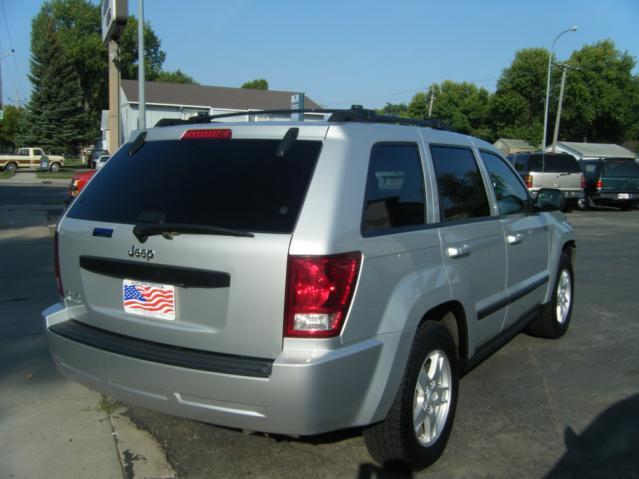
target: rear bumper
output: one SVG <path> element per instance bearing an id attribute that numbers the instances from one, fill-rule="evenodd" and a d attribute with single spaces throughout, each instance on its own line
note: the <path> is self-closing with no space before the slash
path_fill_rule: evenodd
<path id="1" fill-rule="evenodd" d="M 579 189 L 569 190 L 558 188 L 563 194 L 565 200 L 574 200 L 576 201 L 584 198 L 584 189 Z M 533 198 L 536 198 L 538 194 L 540 187 L 535 189 L 529 189 L 530 193 Z"/>
<path id="2" fill-rule="evenodd" d="M 635 192 L 625 192 L 621 191 L 619 192 L 597 192 L 592 194 L 592 198 L 596 200 L 604 200 L 607 202 L 618 202 L 635 201 L 639 200 L 639 193 Z"/>
<path id="3" fill-rule="evenodd" d="M 394 354 L 400 335 L 388 335 L 351 344 L 332 350 L 284 350 L 272 365 L 270 375 L 263 377 L 214 372 L 141 359 L 87 345 L 54 332 L 50 329 L 72 320 L 63 305 L 55 305 L 43 312 L 50 351 L 55 363 L 63 374 L 71 379 L 122 401 L 174 415 L 234 428 L 292 435 L 310 435 L 372 423 L 387 382 L 383 376 L 389 372 L 379 359 L 385 352 Z"/>

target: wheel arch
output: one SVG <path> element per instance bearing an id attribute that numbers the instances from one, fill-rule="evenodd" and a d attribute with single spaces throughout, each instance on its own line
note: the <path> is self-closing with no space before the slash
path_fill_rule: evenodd
<path id="1" fill-rule="evenodd" d="M 405 373 L 410 350 L 413 344 L 418 327 L 426 321 L 441 323 L 447 328 L 457 348 L 458 358 L 462 363 L 468 358 L 468 332 L 467 317 L 463 306 L 459 301 L 451 300 L 432 307 L 424 313 L 417 325 L 404 331 L 397 345 L 393 360 L 393 364 L 385 377 L 383 390 L 372 418 L 369 418 L 368 423 L 381 421 L 387 416 L 397 393 L 401 380 Z"/>

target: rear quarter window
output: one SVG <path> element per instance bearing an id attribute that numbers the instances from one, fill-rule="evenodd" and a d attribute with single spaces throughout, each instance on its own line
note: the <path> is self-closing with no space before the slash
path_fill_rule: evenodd
<path id="1" fill-rule="evenodd" d="M 266 233 L 291 233 L 294 228 L 321 149 L 321 142 L 297 140 L 282 159 L 275 156 L 280 140 L 237 140 L 196 140 L 149 141 L 132 156 L 127 155 L 130 145 L 125 145 L 100 171 L 73 205 L 68 215 L 73 218 L 124 224 L 137 224 L 141 217 L 163 218 L 165 223 L 195 224 Z"/>
<path id="2" fill-rule="evenodd" d="M 378 144 L 373 147 L 369 164 L 362 227 L 363 235 L 382 231 L 425 224 L 425 192 L 421 162 L 417 145 L 413 144 Z"/>
<path id="3" fill-rule="evenodd" d="M 578 161 L 573 156 L 566 154 L 548 154 L 544 155 L 531 155 L 530 160 L 530 171 L 554 173 L 580 173 L 581 171 Z"/>

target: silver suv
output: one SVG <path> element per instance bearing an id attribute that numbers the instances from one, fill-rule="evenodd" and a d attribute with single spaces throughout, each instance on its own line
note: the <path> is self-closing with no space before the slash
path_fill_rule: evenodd
<path id="1" fill-rule="evenodd" d="M 60 302 L 43 312 L 51 354 L 64 375 L 122 401 L 210 423 L 247 430 L 294 435 L 312 435 L 345 428 L 362 427 L 370 454 L 381 464 L 400 461 L 418 470 L 438 459 L 449 437 L 456 409 L 459 376 L 525 328 L 539 336 L 558 338 L 569 328 L 573 299 L 573 229 L 558 210 L 563 198 L 558 190 L 541 190 L 534 202 L 518 174 L 493 146 L 478 139 L 440 129 L 440 124 L 377 116 L 366 109 L 336 111 L 324 122 L 222 123 L 202 117 L 193 122 L 173 121 L 137 134 L 112 157 L 70 206 L 57 227 L 55 263 Z"/>
<path id="2" fill-rule="evenodd" d="M 541 188 L 553 188 L 561 190 L 565 199 L 565 209 L 570 210 L 577 207 L 584 198 L 585 181 L 579 163 L 572 155 L 565 153 L 533 153 L 526 152 L 507 156 L 508 158 L 523 179 L 534 199 Z"/>

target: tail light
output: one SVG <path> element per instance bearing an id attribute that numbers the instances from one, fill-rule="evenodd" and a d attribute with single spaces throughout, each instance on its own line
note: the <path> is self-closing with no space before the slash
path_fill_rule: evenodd
<path id="1" fill-rule="evenodd" d="M 583 189 L 586 187 L 585 180 L 585 179 L 584 175 L 581 175 L 580 180 L 580 188 Z"/>
<path id="2" fill-rule="evenodd" d="M 54 268 L 57 288 L 60 296 L 64 297 L 64 292 L 61 277 L 59 255 L 59 245 L 58 234 L 57 229 L 54 236 Z"/>
<path id="3" fill-rule="evenodd" d="M 206 139 L 232 139 L 232 129 L 217 129 L 194 129 L 186 130 L 182 135 L 180 139 L 183 140 Z"/>
<path id="4" fill-rule="evenodd" d="M 597 189 L 599 190 L 603 189 L 603 183 L 602 179 L 598 179 L 596 186 Z"/>
<path id="5" fill-rule="evenodd" d="M 332 337 L 340 334 L 351 302 L 356 284 L 362 256 L 360 251 L 330 256 L 290 256 L 288 264 L 286 296 L 285 327 L 285 337 Z"/>
<path id="6" fill-rule="evenodd" d="M 525 178 L 525 183 L 528 188 L 532 188 L 533 186 L 533 179 L 532 175 L 526 175 Z"/>

